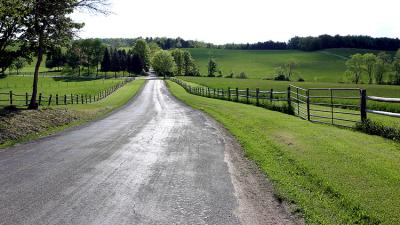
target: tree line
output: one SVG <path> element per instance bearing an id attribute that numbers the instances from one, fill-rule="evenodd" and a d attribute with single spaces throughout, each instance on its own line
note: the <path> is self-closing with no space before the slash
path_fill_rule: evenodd
<path id="1" fill-rule="evenodd" d="M 355 54 L 350 57 L 346 62 L 346 68 L 347 66 L 346 74 L 350 77 L 352 82 L 358 84 L 363 80 L 363 76 L 367 75 L 368 83 L 371 84 L 373 83 L 378 84 L 389 84 L 400 85 L 400 48 L 393 57 L 392 55 L 385 52 L 381 52 L 377 54 L 370 53 L 362 54 Z"/>

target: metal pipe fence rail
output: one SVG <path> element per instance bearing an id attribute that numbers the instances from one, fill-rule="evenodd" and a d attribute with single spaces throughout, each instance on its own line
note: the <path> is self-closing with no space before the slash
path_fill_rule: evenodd
<path id="1" fill-rule="evenodd" d="M 80 104 L 88 104 L 96 102 L 101 100 L 105 98 L 113 93 L 117 90 L 133 80 L 134 78 L 130 79 L 126 79 L 123 81 L 110 87 L 99 92 L 95 94 L 66 94 L 62 95 L 54 94 L 56 95 L 51 94 L 46 96 L 41 93 L 38 94 L 37 98 L 37 102 L 39 106 L 63 105 Z M 17 94 L 12 91 L 5 93 L 0 93 L 0 106 L 28 106 L 31 98 L 31 95 L 27 93 L 21 94 Z"/>
<path id="2" fill-rule="evenodd" d="M 367 100 L 391 103 L 400 103 L 400 98 L 390 98 L 371 96 L 367 96 L 366 89 L 354 88 L 305 88 L 289 85 L 286 91 L 262 90 L 258 89 L 254 90 L 247 88 L 243 90 L 236 88 L 216 89 L 205 87 L 193 87 L 187 83 L 179 79 L 171 78 L 171 80 L 182 86 L 187 91 L 192 94 L 208 97 L 257 105 L 262 106 L 276 102 L 287 102 L 287 104 L 293 111 L 294 115 L 306 120 L 313 122 L 353 128 L 356 123 L 367 120 L 367 113 L 371 113 L 380 115 L 400 118 L 400 113 L 380 111 L 367 108 Z"/>

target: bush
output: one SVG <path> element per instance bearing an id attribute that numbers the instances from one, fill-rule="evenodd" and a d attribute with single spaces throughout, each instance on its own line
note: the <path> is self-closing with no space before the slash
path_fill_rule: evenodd
<path id="1" fill-rule="evenodd" d="M 299 82 L 303 82 L 306 81 L 302 78 L 299 78 L 298 81 Z"/>
<path id="2" fill-rule="evenodd" d="M 356 125 L 356 130 L 372 135 L 376 135 L 380 136 L 396 141 L 400 141 L 400 130 L 393 127 L 389 127 L 375 121 L 373 121 L 368 119 L 362 122 L 358 122 Z"/>
<path id="3" fill-rule="evenodd" d="M 236 77 L 236 78 L 241 79 L 247 79 L 247 75 L 243 72 L 242 72 L 237 76 Z"/>
<path id="4" fill-rule="evenodd" d="M 233 78 L 234 74 L 232 71 L 229 75 L 225 76 L 225 78 Z"/>
<path id="5" fill-rule="evenodd" d="M 284 75 L 277 75 L 274 79 L 274 80 L 279 81 L 289 81 L 289 79 Z"/>

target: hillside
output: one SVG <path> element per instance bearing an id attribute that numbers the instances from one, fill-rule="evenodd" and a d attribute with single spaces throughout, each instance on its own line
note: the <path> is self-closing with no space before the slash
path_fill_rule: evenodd
<path id="1" fill-rule="evenodd" d="M 345 65 L 346 57 L 356 53 L 377 52 L 372 50 L 352 49 L 329 49 L 313 52 L 306 52 L 294 50 L 239 50 L 211 49 L 197 48 L 195 49 L 188 49 L 198 63 L 202 75 L 207 75 L 207 64 L 209 57 L 213 57 L 217 62 L 224 76 L 232 72 L 236 74 L 241 72 L 245 72 L 249 78 L 257 78 L 261 79 L 274 77 L 275 68 L 289 61 L 294 61 L 298 64 L 294 81 L 300 77 L 310 82 L 339 82 L 345 80 L 344 71 L 346 70 Z"/>

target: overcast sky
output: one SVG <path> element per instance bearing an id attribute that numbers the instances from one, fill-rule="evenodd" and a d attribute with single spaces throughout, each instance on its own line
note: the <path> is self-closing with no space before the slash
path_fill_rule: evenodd
<path id="1" fill-rule="evenodd" d="M 129 38 L 141 36 L 146 37 L 180 37 L 187 39 L 204 41 L 218 44 L 229 43 L 242 43 L 272 40 L 277 41 L 285 41 L 294 36 L 316 36 L 321 34 L 360 35 L 368 35 L 376 37 L 400 37 L 400 0 L 110 0 L 112 15 L 107 16 L 78 13 L 72 14 L 75 20 L 87 24 L 80 33 L 80 37 L 85 38 L 99 37 L 104 38 L 108 37 L 113 38 L 122 37 Z"/>

